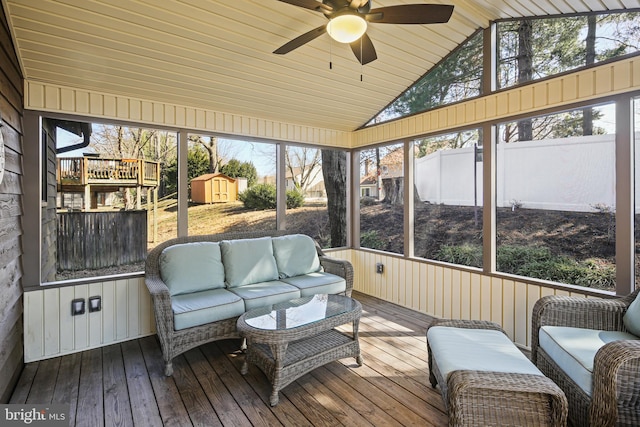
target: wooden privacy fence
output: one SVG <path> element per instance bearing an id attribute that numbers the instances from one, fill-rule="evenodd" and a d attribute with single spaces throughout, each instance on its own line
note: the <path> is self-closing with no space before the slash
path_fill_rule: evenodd
<path id="1" fill-rule="evenodd" d="M 57 254 L 58 270 L 76 270 L 95 269 L 128 264 L 142 261 L 146 258 L 147 250 L 147 211 L 119 211 L 117 212 L 80 212 L 58 213 Z"/>

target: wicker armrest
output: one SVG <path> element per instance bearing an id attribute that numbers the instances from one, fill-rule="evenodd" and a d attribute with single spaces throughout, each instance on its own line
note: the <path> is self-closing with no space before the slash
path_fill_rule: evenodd
<path id="1" fill-rule="evenodd" d="M 353 289 L 353 284 L 354 272 L 352 264 L 348 261 L 329 257 L 324 255 L 318 257 L 325 272 L 337 275 L 345 279 L 346 283 L 345 295 L 350 297 Z"/>
<path id="2" fill-rule="evenodd" d="M 610 424 L 610 420 L 616 420 L 625 425 L 640 425 L 640 413 L 637 409 L 637 404 L 640 400 L 640 389 L 638 385 L 640 381 L 640 339 L 615 341 L 605 345 L 597 353 L 594 360 L 592 403 L 590 409 L 591 425 L 605 426 Z"/>
<path id="3" fill-rule="evenodd" d="M 428 326 L 427 330 L 432 327 L 439 326 L 454 327 L 458 328 L 475 329 L 479 329 L 496 330 L 504 333 L 504 332 L 500 325 L 494 322 L 479 320 L 470 320 L 448 319 L 435 319 Z"/>
<path id="4" fill-rule="evenodd" d="M 533 363 L 537 363 L 537 351 L 539 343 L 539 327 L 550 325 L 614 331 L 621 331 L 623 327 L 623 317 L 629 303 L 626 299 L 619 298 L 614 299 L 589 298 L 558 296 L 544 296 L 535 303 L 532 313 L 532 341 L 531 346 Z"/>
<path id="5" fill-rule="evenodd" d="M 166 334 L 174 331 L 174 323 L 173 312 L 171 302 L 171 298 L 168 287 L 166 285 L 158 275 L 152 274 L 148 274 L 145 278 L 145 283 L 149 291 L 154 307 L 154 312 L 156 319 L 156 325 L 159 330 L 159 335 L 166 335 Z"/>

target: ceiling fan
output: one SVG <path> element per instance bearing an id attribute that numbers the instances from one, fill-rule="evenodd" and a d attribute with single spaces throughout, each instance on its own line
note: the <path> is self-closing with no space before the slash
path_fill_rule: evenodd
<path id="1" fill-rule="evenodd" d="M 342 43 L 348 43 L 359 62 L 364 65 L 377 59 L 376 51 L 370 38 L 366 33 L 367 23 L 398 24 L 423 24 L 444 23 L 448 22 L 452 14 L 454 6 L 437 4 L 408 4 L 371 9 L 371 0 L 300 0 L 278 0 L 286 3 L 323 13 L 329 22 L 295 38 L 274 51 L 275 54 L 285 54 L 327 33 L 335 40 Z"/>

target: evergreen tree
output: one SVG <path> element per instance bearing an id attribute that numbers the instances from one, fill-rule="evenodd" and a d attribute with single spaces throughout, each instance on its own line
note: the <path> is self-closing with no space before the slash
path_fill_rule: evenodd
<path id="1" fill-rule="evenodd" d="M 226 175 L 233 178 L 237 178 L 239 177 L 247 179 L 247 186 L 250 187 L 254 186 L 257 182 L 258 174 L 256 169 L 252 162 L 241 162 L 236 159 L 232 159 L 220 168 L 220 171 Z"/>

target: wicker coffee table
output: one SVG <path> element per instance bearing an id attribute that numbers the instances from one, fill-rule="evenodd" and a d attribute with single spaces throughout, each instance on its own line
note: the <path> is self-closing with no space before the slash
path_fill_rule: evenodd
<path id="1" fill-rule="evenodd" d="M 358 337 L 358 329 L 362 308 L 359 302 L 346 296 L 320 294 L 301 298 L 246 312 L 238 319 L 237 326 L 239 332 L 247 341 L 247 354 L 241 371 L 243 375 L 247 373 L 249 363 L 256 364 L 265 374 L 273 385 L 270 400 L 271 407 L 278 404 L 280 390 L 303 375 L 318 367 L 335 360 L 348 357 L 355 357 L 357 364 L 362 365 Z M 353 324 L 353 334 L 349 335 L 338 331 L 333 328 L 350 322 Z"/>

